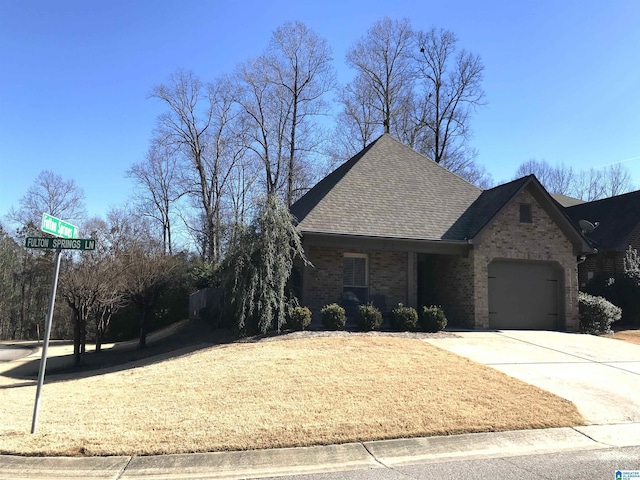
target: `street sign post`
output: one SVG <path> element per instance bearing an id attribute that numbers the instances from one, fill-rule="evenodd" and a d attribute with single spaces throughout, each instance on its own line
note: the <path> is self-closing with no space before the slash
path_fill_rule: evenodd
<path id="1" fill-rule="evenodd" d="M 30 248 L 61 249 L 88 250 L 95 250 L 95 239 L 68 239 L 45 237 L 26 237 L 25 247 Z"/>
<path id="2" fill-rule="evenodd" d="M 41 228 L 43 232 L 51 234 L 58 237 L 69 239 L 77 238 L 79 230 L 77 226 L 71 224 L 45 213 L 43 213 Z"/>
<path id="3" fill-rule="evenodd" d="M 45 334 L 37 386 L 31 430 L 33 435 L 36 431 L 41 392 L 43 386 L 47 359 L 47 354 L 51 330 L 60 265 L 61 253 L 62 249 L 95 250 L 95 240 L 89 239 L 78 239 L 78 227 L 43 212 L 41 230 L 59 238 L 39 237 L 27 237 L 25 246 L 29 248 L 47 248 L 56 250 L 49 306 L 45 324 Z"/>
<path id="4" fill-rule="evenodd" d="M 36 430 L 39 408 L 41 391 L 43 386 L 46 367 L 48 348 L 52 324 L 52 320 L 55 303 L 55 298 L 57 287 L 59 272 L 61 255 L 61 249 L 56 250 L 52 284 L 52 288 L 50 296 L 49 307 L 45 324 L 45 335 L 44 340 L 37 386 L 31 430 L 31 434 L 35 434 Z"/>

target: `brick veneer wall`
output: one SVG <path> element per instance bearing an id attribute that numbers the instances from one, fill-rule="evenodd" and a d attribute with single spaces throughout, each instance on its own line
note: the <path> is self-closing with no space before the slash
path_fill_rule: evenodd
<path id="1" fill-rule="evenodd" d="M 474 300 L 473 264 L 471 258 L 455 255 L 447 255 L 432 254 L 423 256 L 422 268 L 420 272 L 422 287 L 418 301 L 427 304 L 434 303 L 442 307 L 448 320 L 448 324 L 455 327 L 473 328 L 475 311 Z"/>
<path id="2" fill-rule="evenodd" d="M 309 267 L 305 280 L 309 283 L 304 288 L 306 294 L 302 302 L 316 314 L 327 304 L 340 301 L 343 287 L 343 261 L 344 253 L 368 253 L 369 277 L 369 295 L 384 295 L 388 310 L 398 303 L 408 303 L 408 252 L 357 250 L 314 246 L 310 246 L 305 253 L 314 267 Z"/>
<path id="3" fill-rule="evenodd" d="M 474 270 L 475 316 L 474 328 L 489 328 L 488 293 L 488 265 L 495 259 L 533 260 L 557 262 L 563 271 L 564 305 L 564 326 L 561 319 L 561 327 L 574 332 L 578 327 L 577 292 L 578 288 L 577 271 L 577 261 L 570 241 L 526 188 L 503 209 L 474 241 L 474 249 L 471 253 Z M 521 203 L 532 204 L 532 223 L 520 223 L 520 207 Z"/>

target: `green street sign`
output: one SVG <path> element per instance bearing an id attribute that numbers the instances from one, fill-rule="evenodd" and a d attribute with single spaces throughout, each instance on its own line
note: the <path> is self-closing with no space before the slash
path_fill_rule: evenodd
<path id="1" fill-rule="evenodd" d="M 77 238 L 79 230 L 77 226 L 71 224 L 45 213 L 43 213 L 41 228 L 43 232 L 51 234 L 55 236 L 67 239 L 72 239 Z"/>
<path id="2" fill-rule="evenodd" d="M 61 238 L 39 237 L 27 237 L 25 245 L 28 248 L 62 249 L 89 250 L 95 250 L 95 240 L 91 239 L 71 239 Z"/>

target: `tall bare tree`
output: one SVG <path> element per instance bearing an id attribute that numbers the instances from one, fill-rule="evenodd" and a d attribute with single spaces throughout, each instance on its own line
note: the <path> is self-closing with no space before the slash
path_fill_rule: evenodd
<path id="1" fill-rule="evenodd" d="M 330 50 L 326 41 L 300 22 L 286 23 L 275 31 L 266 53 L 239 66 L 236 77 L 244 90 L 239 102 L 242 106 L 247 130 L 246 145 L 262 165 L 264 173 L 264 186 L 267 194 L 284 192 L 283 196 L 289 206 L 306 186 L 304 169 L 305 156 L 317 149 L 317 129 L 311 128 L 314 117 L 326 113 L 326 105 L 323 99 L 325 94 L 333 88 L 335 83 Z"/>
<path id="2" fill-rule="evenodd" d="M 162 235 L 164 251 L 171 254 L 173 250 L 172 233 L 172 222 L 177 202 L 186 194 L 178 157 L 175 150 L 160 139 L 156 138 L 152 143 L 144 161 L 133 165 L 126 174 L 135 181 L 138 187 L 136 194 L 141 213 L 155 220 L 159 225 L 162 231 Z"/>
<path id="3" fill-rule="evenodd" d="M 374 95 L 364 99 L 368 107 L 376 111 L 375 124 L 380 126 L 385 134 L 390 132 L 396 117 L 402 109 L 402 98 L 406 91 L 412 91 L 415 75 L 415 71 L 411 61 L 411 50 L 413 34 L 409 19 L 393 20 L 386 16 L 375 23 L 365 36 L 356 42 L 346 55 L 347 64 L 356 69 L 356 78 L 351 89 L 355 90 L 358 85 L 364 86 L 366 91 Z"/>
<path id="4" fill-rule="evenodd" d="M 18 208 L 12 208 L 9 214 L 9 218 L 22 226 L 27 226 L 30 222 L 34 225 L 40 225 L 42 214 L 47 213 L 73 223 L 78 223 L 82 221 L 86 214 L 84 202 L 85 202 L 84 191 L 72 180 L 64 180 L 60 175 L 48 170 L 43 170 L 36 178 L 26 193 L 20 200 Z"/>
<path id="5" fill-rule="evenodd" d="M 374 89 L 363 75 L 356 75 L 353 81 L 347 84 L 340 92 L 338 97 L 343 106 L 338 115 L 338 127 L 340 131 L 335 140 L 339 143 L 333 146 L 338 148 L 335 154 L 339 157 L 346 158 L 363 149 L 381 133 L 376 107 L 369 101 L 375 97 Z"/>
<path id="6" fill-rule="evenodd" d="M 463 50 L 457 52 L 457 38 L 452 31 L 432 28 L 431 30 L 417 32 L 415 36 L 415 45 L 413 52 L 418 71 L 418 81 L 423 104 L 420 109 L 419 125 L 424 126 L 427 132 L 424 143 L 419 150 L 435 161 L 455 172 L 459 169 L 459 165 L 469 158 L 466 146 L 470 133 L 470 119 L 472 111 L 483 102 L 484 93 L 481 86 L 484 68 L 479 56 Z"/>
<path id="7" fill-rule="evenodd" d="M 233 85 L 224 78 L 213 84 L 205 85 L 191 72 L 178 71 L 172 76 L 168 85 L 159 85 L 154 88 L 151 96 L 163 101 L 170 109 L 158 118 L 157 139 L 179 151 L 189 168 L 190 184 L 186 187 L 203 213 L 201 217 L 204 221 L 205 259 L 215 262 L 219 259 L 221 252 L 221 225 L 220 214 L 221 196 L 237 155 L 242 154 L 243 150 L 237 148 L 232 138 L 230 126 L 236 115 L 234 108 L 236 91 Z"/>
<path id="8" fill-rule="evenodd" d="M 287 22 L 274 31 L 267 56 L 272 69 L 272 81 L 276 88 L 283 90 L 285 102 L 291 103 L 290 117 L 288 121 L 288 135 L 287 184 L 286 203 L 290 206 L 299 192 L 296 189 L 295 180 L 300 178 L 299 168 L 304 154 L 314 147 L 311 129 L 301 132 L 300 129 L 307 127 L 311 117 L 326 113 L 327 105 L 323 96 L 335 87 L 335 73 L 333 69 L 331 51 L 326 40 L 300 22 Z"/>
<path id="9" fill-rule="evenodd" d="M 347 53 L 347 63 L 355 69 L 355 78 L 344 89 L 339 99 L 343 106 L 338 122 L 337 135 L 340 139 L 335 155 L 348 158 L 383 133 L 391 133 L 401 141 L 462 177 L 482 187 L 490 186 L 491 180 L 483 167 L 476 162 L 477 152 L 469 147 L 471 115 L 476 107 L 483 104 L 484 93 L 481 87 L 483 67 L 479 57 L 464 50 L 457 51 L 457 38 L 452 32 L 445 30 L 414 31 L 408 19 L 392 20 L 386 17 L 376 23 Z"/>

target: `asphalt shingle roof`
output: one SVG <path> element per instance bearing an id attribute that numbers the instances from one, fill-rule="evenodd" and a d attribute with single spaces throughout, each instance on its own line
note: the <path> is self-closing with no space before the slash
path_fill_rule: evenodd
<path id="1" fill-rule="evenodd" d="M 386 133 L 323 179 L 291 207 L 291 211 L 298 221 L 298 227 L 301 232 L 307 232 L 430 240 L 464 240 L 467 224 L 459 220 L 467 210 L 482 194 L 482 190 L 393 138 Z"/>
<path id="2" fill-rule="evenodd" d="M 640 190 L 624 194 L 581 204 L 566 208 L 566 212 L 579 230 L 579 220 L 587 220 L 592 223 L 600 223 L 593 232 L 586 235 L 597 249 L 613 249 L 623 250 L 627 248 L 627 238 L 640 222 Z"/>

